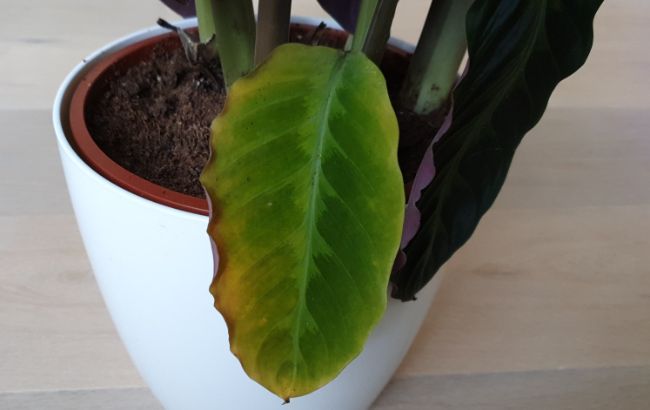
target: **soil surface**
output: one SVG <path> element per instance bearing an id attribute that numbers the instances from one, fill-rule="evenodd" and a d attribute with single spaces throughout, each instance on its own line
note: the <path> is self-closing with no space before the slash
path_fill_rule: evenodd
<path id="1" fill-rule="evenodd" d="M 210 70 L 188 62 L 181 49 L 168 50 L 158 47 L 154 51 L 151 58 L 114 75 L 114 80 L 109 82 L 86 113 L 89 130 L 99 147 L 113 160 L 130 171 L 150 181 L 175 191 L 199 197 L 205 196 L 198 180 L 201 171 L 209 156 L 209 126 L 224 104 L 226 90 L 217 65 Z M 389 91 L 397 113 L 400 129 L 399 160 L 406 186 L 414 178 L 424 151 L 434 136 L 436 127 L 432 120 L 420 117 L 406 110 L 400 109 L 395 98 L 406 68 L 403 59 L 386 58 L 381 68 L 387 74 Z M 306 35 L 298 33 L 292 39 L 296 41 L 307 41 Z M 342 41 L 324 41 L 329 45 L 342 47 Z"/>
<path id="2" fill-rule="evenodd" d="M 215 78 L 199 67 L 189 63 L 181 50 L 169 51 L 156 47 L 150 60 L 144 61 L 117 75 L 86 113 L 88 128 L 99 147 L 113 160 L 130 171 L 150 181 L 175 191 L 199 197 L 205 195 L 198 181 L 200 173 L 209 156 L 209 127 L 211 122 L 221 110 L 225 99 L 225 90 L 222 78 Z"/>

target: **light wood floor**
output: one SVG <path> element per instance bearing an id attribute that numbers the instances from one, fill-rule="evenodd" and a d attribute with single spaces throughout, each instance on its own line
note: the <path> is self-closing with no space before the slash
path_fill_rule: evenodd
<path id="1" fill-rule="evenodd" d="M 603 409 L 644 410 L 650 408 L 650 75 L 650 3 L 646 0 L 607 0 L 596 22 L 596 45 L 585 68 L 559 87 L 541 124 L 523 142 L 499 199 L 466 247 L 446 266 L 449 274 L 410 354 L 373 408 L 385 410 L 445 409 Z M 49 112 L 56 87 L 68 70 L 87 54 L 110 40 L 151 24 L 159 16 L 174 18 L 153 0 L 71 0 L 16 2 L 0 0 L 0 203 L 0 409 L 160 409 L 122 348 L 94 282 L 71 210 L 55 148 Z M 426 0 L 403 0 L 395 33 L 412 42 L 425 13 Z M 295 14 L 322 15 L 311 0 L 295 0 Z"/>

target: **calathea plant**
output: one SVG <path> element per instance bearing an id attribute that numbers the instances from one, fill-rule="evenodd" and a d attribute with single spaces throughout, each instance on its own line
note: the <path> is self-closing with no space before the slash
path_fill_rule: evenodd
<path id="1" fill-rule="evenodd" d="M 311 392 L 332 380 L 363 349 L 364 343 L 386 307 L 389 286 L 393 298 L 411 301 L 447 259 L 466 242 L 502 187 L 515 150 L 525 133 L 540 120 L 554 87 L 584 64 L 592 44 L 592 19 L 603 0 L 433 0 L 399 96 L 391 101 L 379 64 L 385 49 L 398 0 L 319 0 L 322 6 L 351 34 L 345 50 L 287 43 L 291 0 L 260 0 L 259 17 L 255 20 L 252 0 L 196 0 L 200 37 L 211 54 L 219 56 L 229 94 L 224 109 L 212 124 L 211 157 L 201 177 L 212 207 L 208 231 L 218 250 L 218 264 L 211 288 L 216 306 L 228 324 L 231 348 L 248 375 L 285 400 Z M 396 155 L 400 136 L 393 105 L 431 122 L 443 118 L 430 145 L 420 153 L 421 164 L 406 194 Z M 186 7 L 184 15 L 195 11 L 191 2 L 168 0 L 169 5 Z M 470 61 L 459 81 L 456 74 L 466 51 Z"/>

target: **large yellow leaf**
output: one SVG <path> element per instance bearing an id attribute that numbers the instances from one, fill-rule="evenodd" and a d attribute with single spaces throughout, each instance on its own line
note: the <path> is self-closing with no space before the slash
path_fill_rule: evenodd
<path id="1" fill-rule="evenodd" d="M 212 157 L 201 178 L 211 200 L 212 214 L 208 231 L 219 249 L 219 267 L 211 288 L 216 306 L 228 324 L 231 348 L 250 377 L 284 399 L 307 394 L 332 380 L 361 351 L 366 340 L 385 310 L 388 280 L 401 235 L 404 206 L 403 184 L 397 161 L 398 125 L 386 91 L 385 81 L 378 68 L 361 53 L 348 53 L 328 48 L 290 44 L 279 47 L 265 64 L 232 86 L 224 111 L 212 124 Z"/>

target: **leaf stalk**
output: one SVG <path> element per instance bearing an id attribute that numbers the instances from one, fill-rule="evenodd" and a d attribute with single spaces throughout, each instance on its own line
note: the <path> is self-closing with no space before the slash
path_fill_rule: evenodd
<path id="1" fill-rule="evenodd" d="M 363 49 L 369 36 L 371 25 L 380 0 L 361 0 L 361 3 L 357 19 L 355 32 L 353 37 L 351 51 L 354 52 L 358 52 L 363 51 Z"/>
<path id="2" fill-rule="evenodd" d="M 255 50 L 255 64 L 258 65 L 267 58 L 270 53 L 278 46 L 287 42 L 289 38 L 291 8 L 292 0 L 260 0 L 258 8 L 258 21 Z"/>
<path id="3" fill-rule="evenodd" d="M 202 43 L 210 43 L 211 52 L 219 55 L 223 72 L 225 84 L 228 88 L 240 77 L 247 74 L 254 66 L 255 35 L 256 31 L 255 19 L 252 0 L 196 0 L 196 5 L 200 38 Z M 214 37 L 216 41 L 209 41 Z"/>
<path id="4" fill-rule="evenodd" d="M 428 115 L 442 108 L 447 100 L 458 75 L 458 71 L 467 47 L 465 18 L 473 0 L 433 0 L 427 16 L 423 30 L 410 64 L 400 97 L 402 105 L 421 115 Z"/>
<path id="5" fill-rule="evenodd" d="M 390 36 L 391 28 L 397 5 L 399 0 L 380 0 L 370 26 L 368 36 L 363 47 L 363 51 L 375 64 L 379 65 L 383 57 L 386 46 Z"/>

